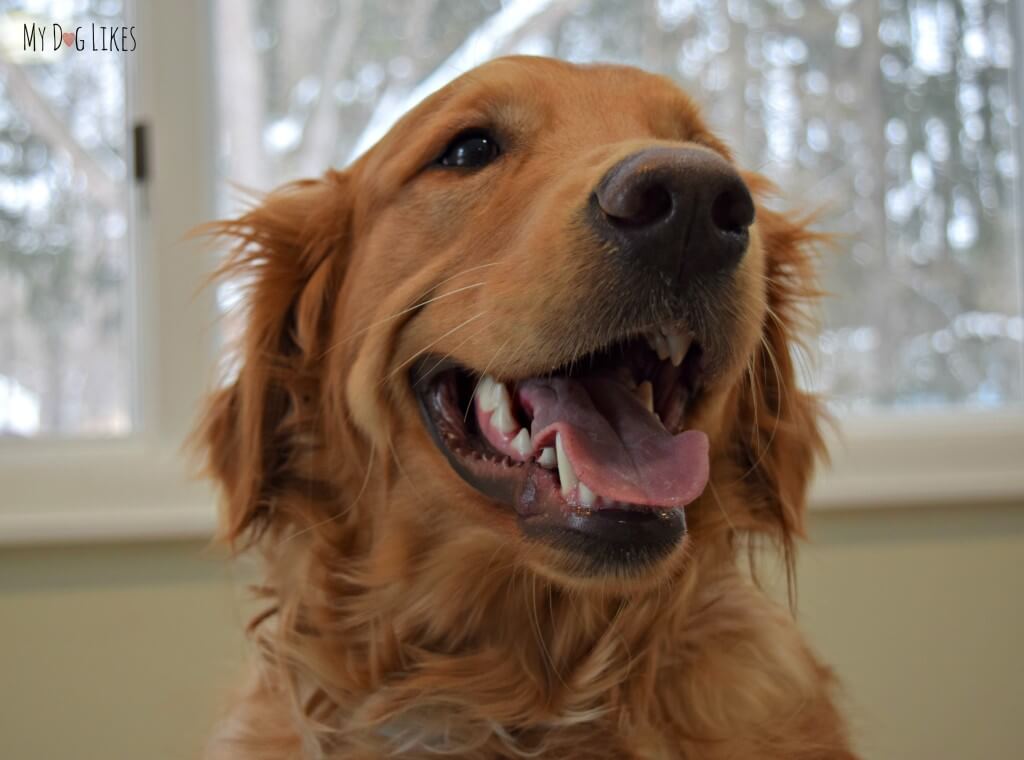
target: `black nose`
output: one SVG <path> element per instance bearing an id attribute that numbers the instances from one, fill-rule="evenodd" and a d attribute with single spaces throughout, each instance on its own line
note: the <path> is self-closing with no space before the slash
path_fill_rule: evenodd
<path id="1" fill-rule="evenodd" d="M 656 147 L 634 153 L 611 168 L 600 181 L 594 195 L 596 217 L 593 221 L 599 233 L 633 263 L 652 268 L 675 282 L 694 276 L 732 269 L 739 263 L 749 244 L 748 229 L 754 219 L 754 204 L 749 191 L 737 172 L 719 155 L 707 149 L 692 147 Z"/>

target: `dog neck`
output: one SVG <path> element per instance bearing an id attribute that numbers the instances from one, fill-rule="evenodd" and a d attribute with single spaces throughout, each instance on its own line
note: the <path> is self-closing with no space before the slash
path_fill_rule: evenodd
<path id="1" fill-rule="evenodd" d="M 278 604 L 254 625 L 269 682 L 289 706 L 297 733 L 323 749 L 346 742 L 450 752 L 486 747 L 514 754 L 534 746 L 570 743 L 581 733 L 607 732 L 610 747 L 629 735 L 629 742 L 656 741 L 655 725 L 685 699 L 685 692 L 700 681 L 701 661 L 710 646 L 720 647 L 724 641 L 764 642 L 764 661 L 771 661 L 771 631 L 788 629 L 790 621 L 736 570 L 734 561 L 710 556 L 710 548 L 691 559 L 682 573 L 652 588 L 627 594 L 566 589 L 511 561 L 468 530 L 442 545 L 432 545 L 398 524 L 359 556 L 341 554 L 336 546 L 309 535 L 282 542 L 268 556 L 268 571 Z M 764 662 L 750 669 L 763 678 Z"/>

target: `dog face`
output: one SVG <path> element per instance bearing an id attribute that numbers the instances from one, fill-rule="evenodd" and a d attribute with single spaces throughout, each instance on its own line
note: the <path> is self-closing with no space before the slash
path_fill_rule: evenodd
<path id="1" fill-rule="evenodd" d="M 814 402 L 796 389 L 788 350 L 803 298 L 811 293 L 805 225 L 754 205 L 765 182 L 737 170 L 728 151 L 703 123 L 694 104 L 668 80 L 625 67 L 581 67 L 545 59 L 509 57 L 471 71 L 415 108 L 349 170 L 284 188 L 246 216 L 217 228 L 243 240 L 228 270 L 250 277 L 249 320 L 238 381 L 215 396 L 205 427 L 214 472 L 227 487 L 229 535 L 255 528 L 312 530 L 329 523 L 334 540 L 371 551 L 391 528 L 434 550 L 470 535 L 474 546 L 567 584 L 644 583 L 679 570 L 700 544 L 718 545 L 736 530 L 768 530 L 787 543 L 800 526 L 803 493 L 818 438 Z"/>

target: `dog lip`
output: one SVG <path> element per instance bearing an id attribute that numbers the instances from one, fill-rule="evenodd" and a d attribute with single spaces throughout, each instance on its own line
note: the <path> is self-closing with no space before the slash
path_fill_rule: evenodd
<path id="1" fill-rule="evenodd" d="M 558 495 L 553 499 L 562 509 L 680 509 L 700 495 L 706 474 L 706 438 L 700 431 L 683 429 L 682 418 L 688 392 L 665 390 L 659 395 L 669 399 L 675 393 L 673 424 L 661 420 L 651 407 L 651 382 L 636 383 L 619 379 L 626 366 L 612 377 L 607 369 L 591 370 L 582 379 L 532 378 L 517 383 L 512 407 L 506 390 L 504 403 L 494 407 L 492 388 L 505 389 L 504 384 L 477 375 L 455 361 L 426 356 L 417 361 L 410 373 L 412 388 L 430 437 L 459 475 L 479 491 L 523 513 L 530 513 L 533 496 L 524 493 L 525 482 L 540 479 L 545 490 Z M 646 386 L 647 410 L 635 395 Z"/>
<path id="2" fill-rule="evenodd" d="M 475 466 L 467 458 L 459 456 L 444 439 L 439 424 L 448 414 L 435 382 L 443 375 L 454 369 L 463 369 L 458 363 L 451 360 L 438 360 L 428 356 L 416 362 L 411 373 L 412 386 L 424 424 L 435 446 L 444 456 L 450 465 L 461 478 L 475 489 L 490 499 L 506 506 L 514 506 L 517 500 L 517 488 L 511 471 L 523 467 L 507 464 L 497 458 Z M 508 470 L 505 477 L 489 475 L 475 471 L 484 467 L 500 472 L 497 468 Z"/>
<path id="3" fill-rule="evenodd" d="M 410 371 L 410 379 L 424 424 L 433 442 L 459 477 L 488 500 L 506 508 L 515 515 L 524 536 L 573 553 L 598 572 L 598 565 L 611 564 L 618 566 L 650 560 L 667 553 L 686 536 L 686 521 L 682 506 L 657 506 L 616 502 L 592 508 L 566 503 L 554 471 L 547 469 L 534 460 L 516 462 L 490 449 L 485 440 L 478 440 L 466 430 L 459 398 L 460 383 L 467 382 L 464 373 L 472 377 L 473 373 L 455 361 L 428 356 L 419 360 Z"/>
<path id="4" fill-rule="evenodd" d="M 435 359 L 427 355 L 415 362 L 410 374 L 412 386 L 414 390 L 421 388 L 426 389 L 435 378 L 445 372 L 454 369 L 465 369 L 459 363 L 447 357 L 440 359 Z M 416 392 L 417 398 L 422 394 Z"/>
<path id="5" fill-rule="evenodd" d="M 609 510 L 589 513 L 545 514 L 530 518 L 520 518 L 520 524 L 524 535 L 570 553 L 583 561 L 581 571 L 592 576 L 608 572 L 618 573 L 624 568 L 643 568 L 670 554 L 686 538 L 687 530 L 685 514 L 682 509 L 654 511 Z"/>

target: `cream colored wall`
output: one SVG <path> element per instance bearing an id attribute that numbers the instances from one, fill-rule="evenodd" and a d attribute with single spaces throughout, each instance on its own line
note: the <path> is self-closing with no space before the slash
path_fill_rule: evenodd
<path id="1" fill-rule="evenodd" d="M 864 757 L 883 760 L 1013 760 L 1024 756 L 1024 507 L 1009 507 L 815 514 L 811 524 L 815 545 L 805 548 L 800 565 L 800 615 L 823 657 L 834 663 L 847 686 L 850 707 Z M 226 566 L 195 542 L 10 550 L 0 551 L 0 756 L 6 760 L 161 760 L 193 757 L 243 656 L 237 600 Z"/>
<path id="2" fill-rule="evenodd" d="M 242 657 L 241 625 L 227 568 L 194 543 L 171 543 L 7 550 L 0 551 L 0 757 L 4 760 L 182 760 L 193 758 Z"/>
<path id="3" fill-rule="evenodd" d="M 1024 751 L 1024 508 L 1018 507 L 896 511 L 820 515 L 812 522 L 814 545 L 804 550 L 800 566 L 800 615 L 804 627 L 825 659 L 835 666 L 846 685 L 850 700 L 849 709 L 864 757 L 882 760 L 1021 760 Z"/>

